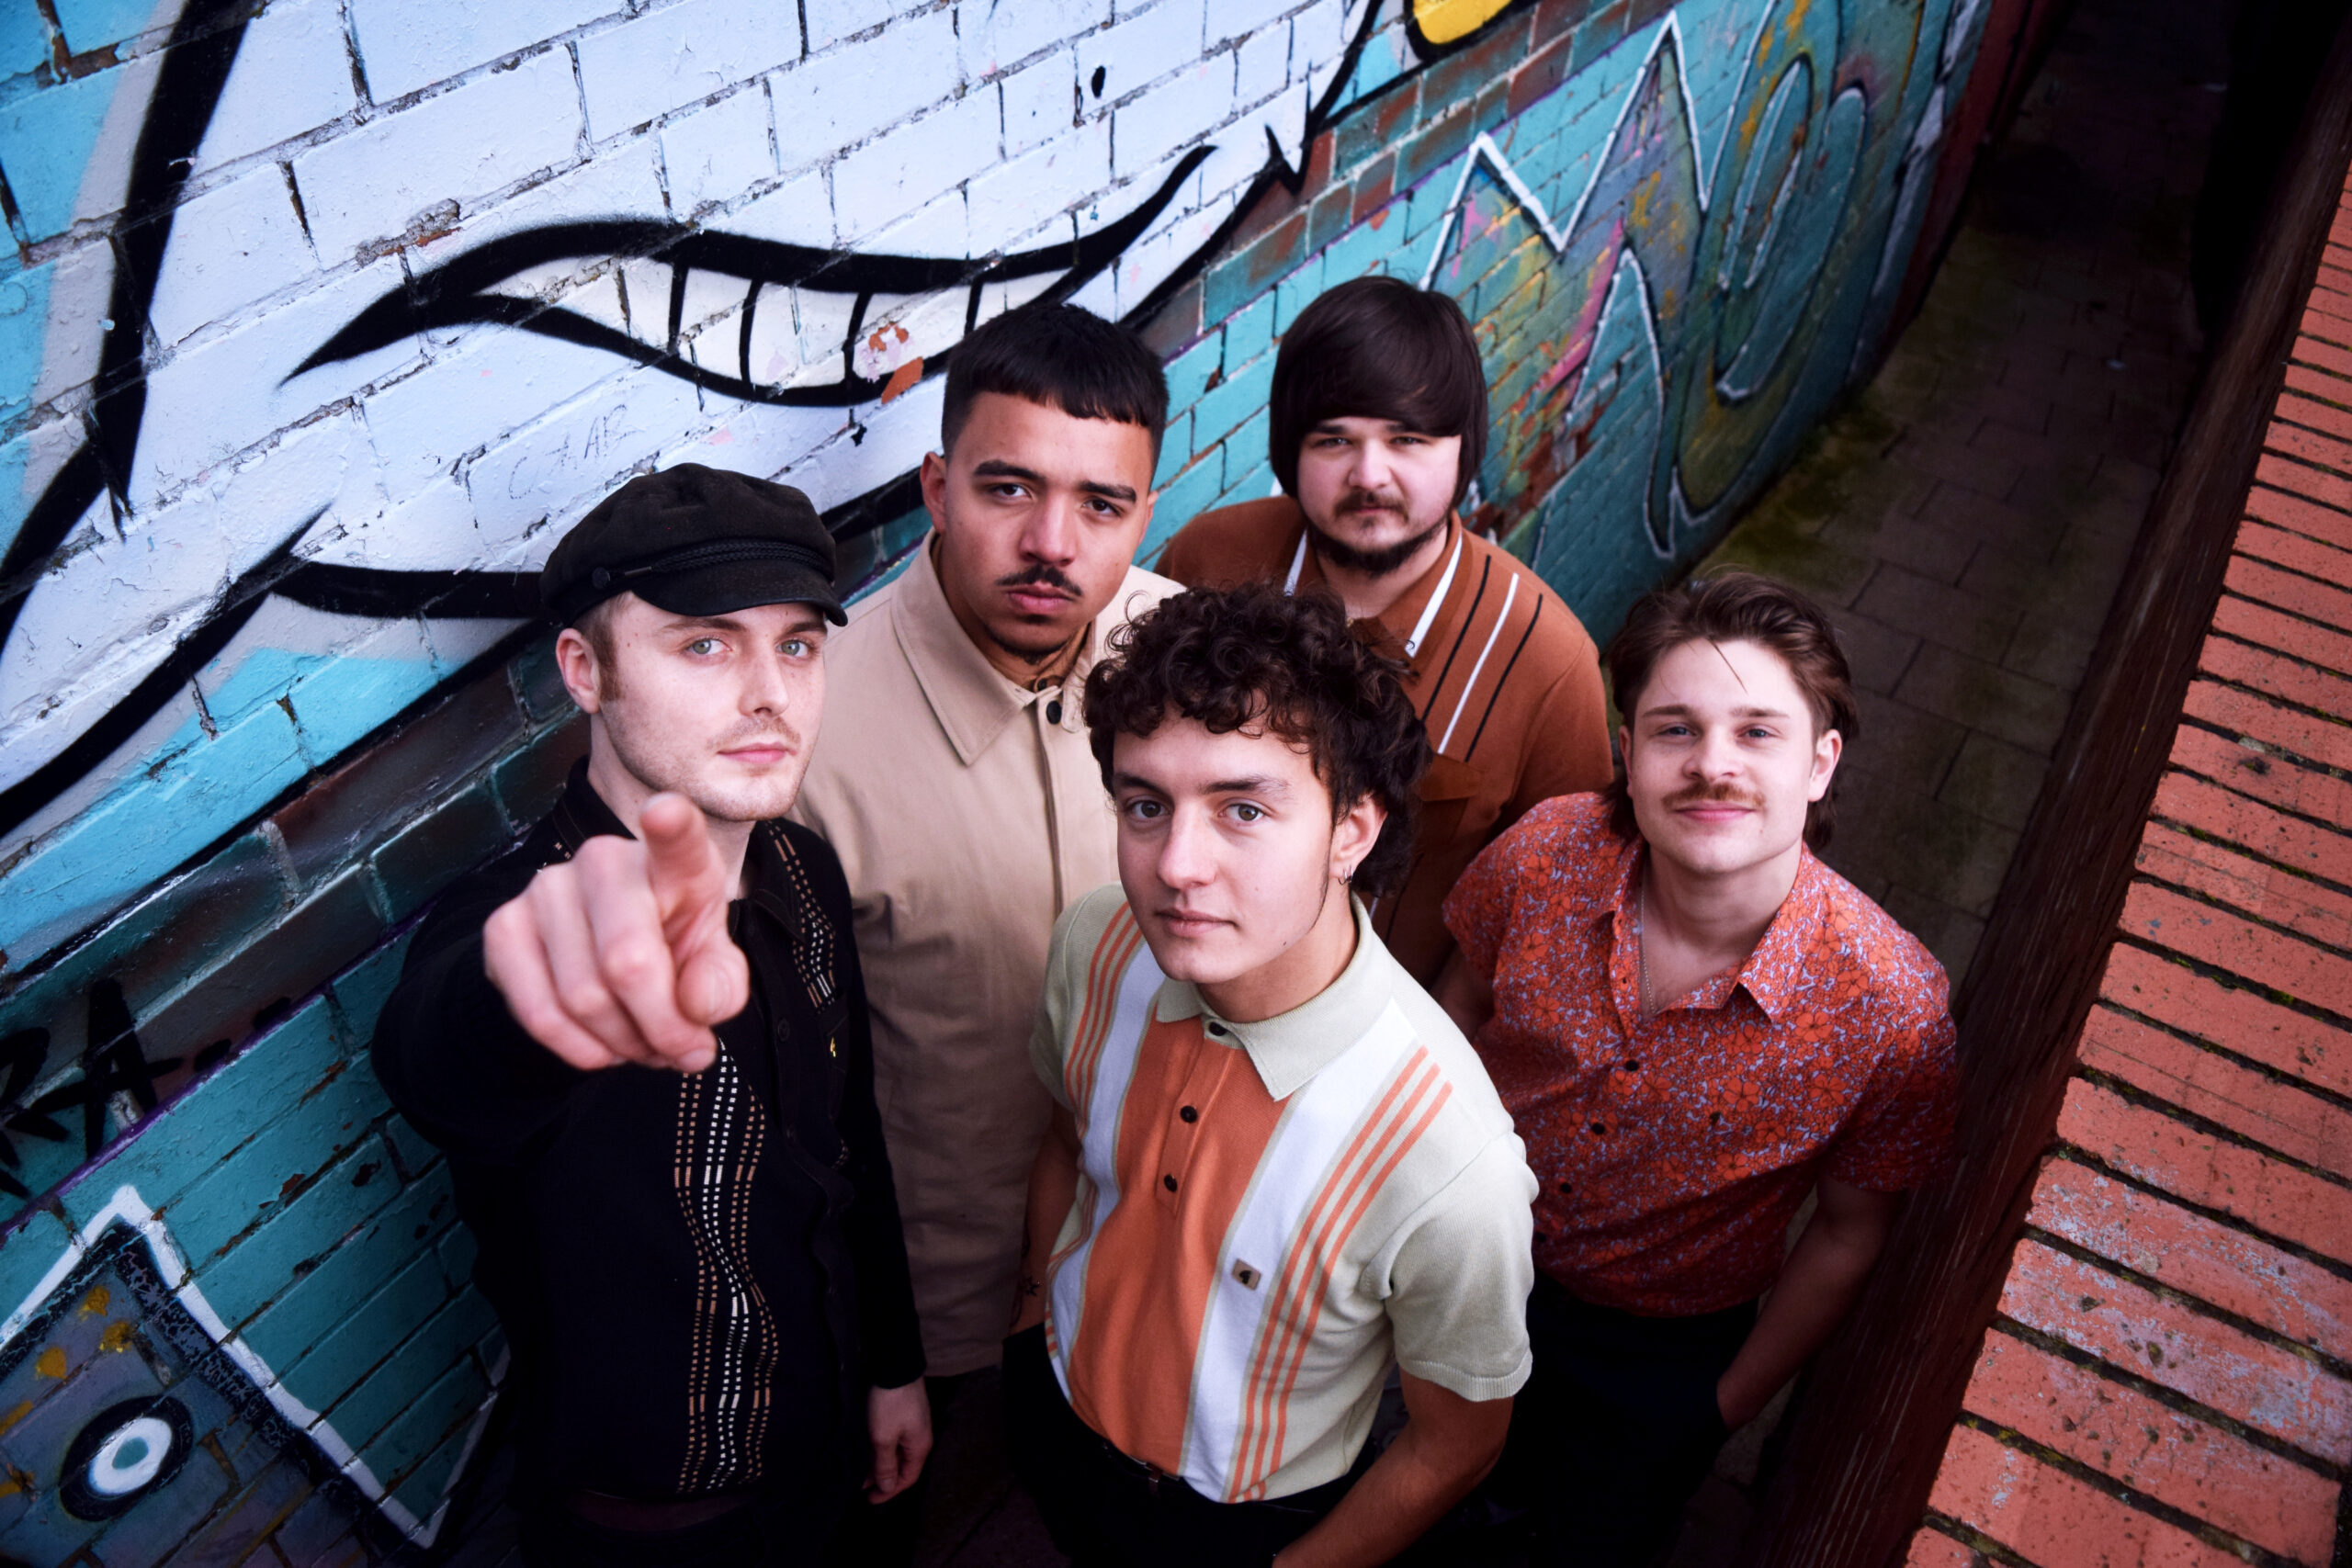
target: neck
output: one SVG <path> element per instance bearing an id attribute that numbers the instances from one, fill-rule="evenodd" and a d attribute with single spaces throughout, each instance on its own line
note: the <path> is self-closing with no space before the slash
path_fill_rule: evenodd
<path id="1" fill-rule="evenodd" d="M 1344 885 L 1332 881 L 1314 923 L 1300 939 L 1266 964 L 1227 981 L 1199 985 L 1200 994 L 1219 1016 L 1238 1023 L 1258 1021 L 1290 1011 L 1318 996 L 1337 980 L 1356 953 L 1357 933 L 1352 904 Z"/>
<path id="2" fill-rule="evenodd" d="M 1066 675 L 1074 665 L 1091 626 L 1091 618 L 1058 648 L 1035 657 L 1006 647 L 993 637 L 945 573 L 938 571 L 938 545 L 934 535 L 932 559 L 934 573 L 958 627 L 993 670 L 1016 684 L 1034 691 Z"/>
<path id="3" fill-rule="evenodd" d="M 1759 942 L 1792 890 L 1804 854 L 1801 843 L 1766 862 L 1727 873 L 1702 872 L 1673 863 L 1652 849 L 1645 857 L 1645 891 L 1646 919 L 1664 938 L 1720 961 L 1719 968 L 1743 963 Z"/>
<path id="4" fill-rule="evenodd" d="M 588 783 L 633 836 L 642 837 L 639 820 L 643 806 L 658 792 L 637 777 L 621 762 L 599 722 L 592 715 Z M 729 870 L 732 883 L 741 889 L 752 822 L 716 818 L 705 812 L 705 822 L 721 864 Z"/>
<path id="5" fill-rule="evenodd" d="M 1442 525 L 1394 570 L 1374 575 L 1340 564 L 1312 543 L 1317 536 L 1311 529 L 1307 535 L 1327 582 L 1339 596 L 1351 620 L 1374 619 L 1385 613 L 1412 585 L 1435 566 L 1452 542 L 1453 527 Z"/>

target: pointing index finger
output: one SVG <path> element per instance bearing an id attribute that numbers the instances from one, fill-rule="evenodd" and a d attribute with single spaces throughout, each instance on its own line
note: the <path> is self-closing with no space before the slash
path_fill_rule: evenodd
<path id="1" fill-rule="evenodd" d="M 700 810 L 682 795 L 665 792 L 650 798 L 639 814 L 639 833 L 648 853 L 647 874 L 663 922 L 674 931 L 679 922 L 706 913 L 712 905 L 723 908 L 729 898 L 726 875 Z"/>

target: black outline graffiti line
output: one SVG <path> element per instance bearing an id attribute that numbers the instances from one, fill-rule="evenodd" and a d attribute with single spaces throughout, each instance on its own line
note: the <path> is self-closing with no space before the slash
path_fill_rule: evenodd
<path id="1" fill-rule="evenodd" d="M 128 197 L 114 236 L 119 252 L 90 438 L 62 463 L 0 558 L 0 648 L 5 648 L 30 592 L 68 536 L 103 494 L 122 511 L 146 400 L 142 370 L 150 302 L 183 186 L 240 49 L 250 10 L 244 0 L 188 0 L 168 44 L 133 155 Z M 271 592 L 313 607 L 356 615 L 526 617 L 536 613 L 535 573 L 388 570 L 300 562 L 283 550 L 237 581 L 155 669 L 57 755 L 0 794 L 0 834 L 11 831 L 101 763 L 222 649 Z M 842 381 L 820 389 L 775 389 L 706 370 L 662 350 L 555 306 L 479 293 L 529 263 L 579 254 L 582 225 L 561 225 L 504 237 L 429 272 L 401 293 L 377 300 L 312 355 L 307 367 L 425 326 L 492 321 L 598 346 L 746 401 L 853 406 L 877 397 L 883 383 L 857 376 L 846 358 Z M 986 261 L 827 253 L 671 224 L 619 220 L 620 253 L 687 257 L 751 281 L 829 281 L 859 299 L 845 354 L 875 294 L 967 286 L 967 324 L 988 284 L 1039 275 L 1067 254 L 1072 271 L 1045 292 L 1064 299 L 1105 269 L 1163 208 L 1207 149 L 1195 149 L 1139 211 L 1072 244 Z M 1269 157 L 1226 220 L 1128 314 L 1146 320 L 1211 259 L 1274 184 L 1295 192 L 1305 182 L 1269 132 Z M 1385 6 L 1374 0 L 1339 57 L 1327 89 L 1306 113 L 1302 149 L 1329 129 Z M 912 506 L 909 476 L 900 476 L 828 512 L 837 537 L 855 537 Z M 926 359 L 924 377 L 942 372 L 953 348 Z M 1416 35 L 1414 49 L 1423 63 L 1453 50 L 1426 51 Z M 1523 9 L 1529 0 L 1513 0 L 1485 25 Z"/>

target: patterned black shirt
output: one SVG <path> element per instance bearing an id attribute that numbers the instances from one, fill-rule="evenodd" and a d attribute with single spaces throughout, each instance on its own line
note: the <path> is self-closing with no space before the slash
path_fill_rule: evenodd
<path id="1" fill-rule="evenodd" d="M 509 1378 L 526 1495 L 581 1488 L 650 1500 L 758 1487 L 829 1508 L 848 1496 L 865 1470 L 864 1389 L 910 1382 L 924 1371 L 892 1182 L 875 1104 L 866 1008 L 841 869 L 821 839 L 782 820 L 755 828 L 747 862 L 749 894 L 729 906 L 729 931 L 751 962 L 752 1003 L 717 1032 L 722 1047 L 712 1066 L 693 1076 L 627 1065 L 590 1074 L 571 1069 L 521 1032 L 483 971 L 481 931 L 489 914 L 593 835 L 626 833 L 578 765 L 554 813 L 515 850 L 452 886 L 420 927 L 372 1043 L 376 1070 L 401 1112 L 448 1155 L 461 1212 L 480 1243 L 475 1278 L 500 1314 L 513 1355 Z"/>

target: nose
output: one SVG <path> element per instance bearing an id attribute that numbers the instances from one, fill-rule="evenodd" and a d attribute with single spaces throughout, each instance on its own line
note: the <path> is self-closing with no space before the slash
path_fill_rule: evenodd
<path id="1" fill-rule="evenodd" d="M 1179 890 L 1204 886 L 1214 878 L 1215 869 L 1208 828 L 1195 813 L 1180 807 L 1173 812 L 1160 848 L 1158 871 L 1164 886 Z"/>
<path id="2" fill-rule="evenodd" d="M 1690 773 L 1702 779 L 1717 780 L 1732 776 L 1740 769 L 1740 760 L 1736 738 L 1728 728 L 1710 725 L 1702 730 L 1699 742 L 1690 750 L 1686 766 Z"/>
<path id="3" fill-rule="evenodd" d="M 1387 487 L 1392 476 L 1388 454 L 1384 444 L 1376 440 L 1365 440 L 1355 444 L 1349 479 L 1355 489 L 1379 493 Z"/>
<path id="4" fill-rule="evenodd" d="M 743 677 L 740 694 L 740 709 L 746 715 L 783 713 L 789 702 L 789 687 L 782 657 L 769 649 L 764 656 L 743 660 Z"/>
<path id="5" fill-rule="evenodd" d="M 1032 512 L 1024 525 L 1020 542 L 1024 558 L 1065 569 L 1075 558 L 1079 530 L 1074 501 L 1069 496 L 1048 493 Z"/>

